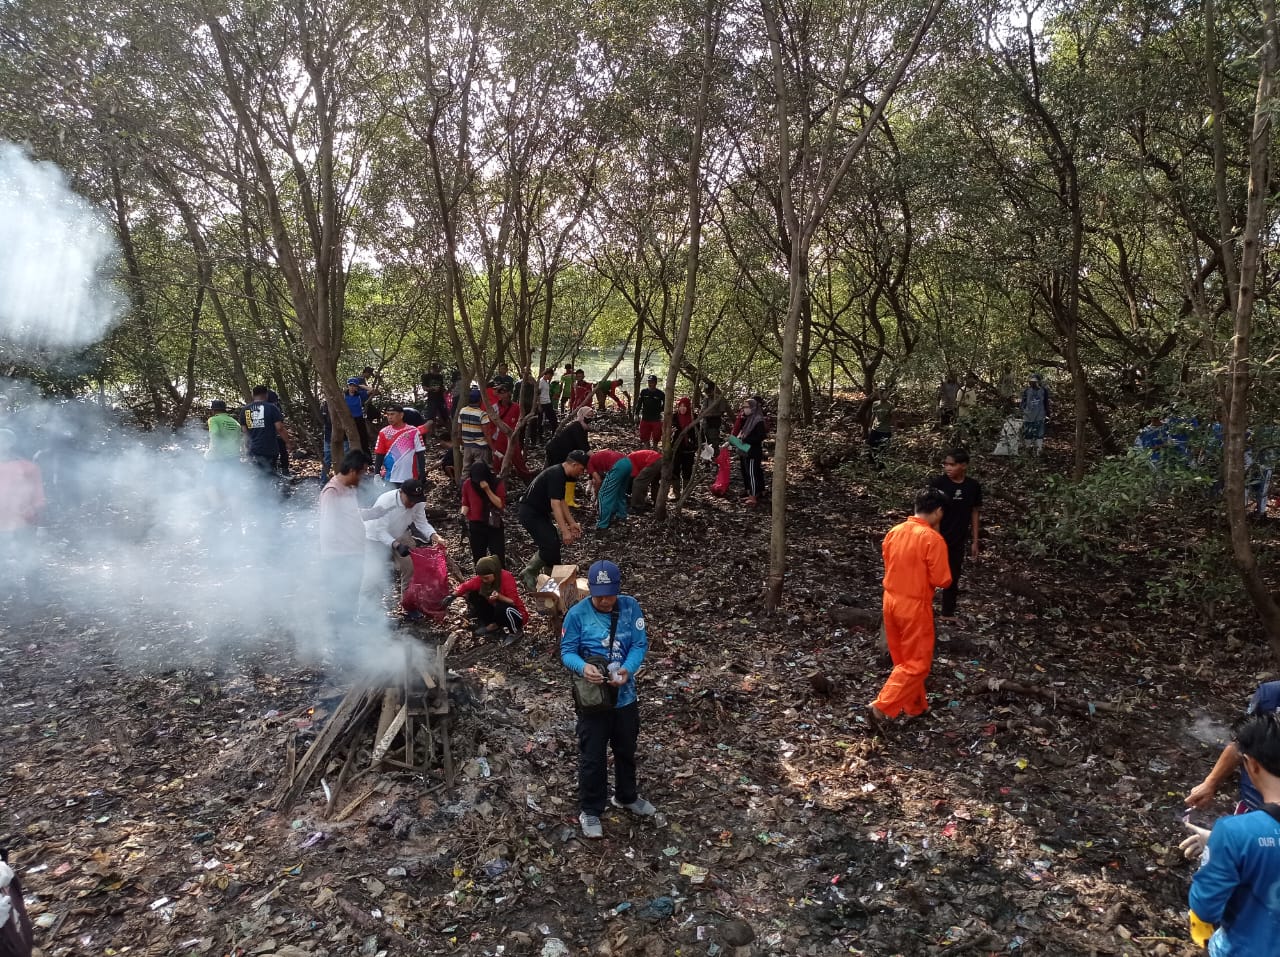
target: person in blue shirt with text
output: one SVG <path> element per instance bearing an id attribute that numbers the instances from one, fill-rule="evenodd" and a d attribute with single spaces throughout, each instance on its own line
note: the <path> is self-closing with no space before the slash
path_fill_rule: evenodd
<path id="1" fill-rule="evenodd" d="M 1255 957 L 1277 953 L 1276 940 L 1280 925 L 1280 717 L 1273 713 L 1254 713 L 1242 720 L 1235 729 L 1235 745 L 1244 769 L 1264 800 L 1261 809 L 1220 819 L 1213 825 L 1202 865 L 1193 878 L 1189 896 L 1191 937 L 1198 945 L 1207 947 L 1210 957 Z"/>
<path id="2" fill-rule="evenodd" d="M 607 801 L 607 749 L 612 748 L 615 767 L 615 785 L 612 804 L 643 818 L 657 814 L 654 806 L 637 793 L 636 756 L 639 722 L 635 674 L 643 663 L 648 646 L 645 622 L 639 603 L 629 595 L 621 594 L 620 571 L 614 563 L 602 560 L 592 564 L 588 572 L 589 597 L 578 602 L 565 614 L 561 639 L 561 659 L 566 668 L 591 683 L 616 690 L 616 705 L 599 713 L 578 713 L 580 823 L 585 838 L 603 838 L 601 819 Z"/>

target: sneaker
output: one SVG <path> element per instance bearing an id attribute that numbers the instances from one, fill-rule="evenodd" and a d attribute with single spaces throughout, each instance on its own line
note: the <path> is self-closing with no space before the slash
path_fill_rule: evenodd
<path id="1" fill-rule="evenodd" d="M 599 839 L 603 838 L 603 831 L 601 822 L 598 816 L 589 814 L 581 811 L 579 819 L 583 836 L 589 839 Z"/>
<path id="2" fill-rule="evenodd" d="M 426 617 L 424 613 L 416 609 L 406 612 L 404 616 L 405 620 L 413 622 L 420 621 Z"/>
<path id="3" fill-rule="evenodd" d="M 508 632 L 504 635 L 502 643 L 504 647 L 510 646 L 521 640 L 523 637 L 523 631 L 516 631 L 514 632 Z"/>
<path id="4" fill-rule="evenodd" d="M 611 799 L 612 805 L 618 808 L 626 810 L 640 817 L 649 817 L 653 816 L 657 813 L 656 807 L 646 800 L 638 796 L 633 802 L 625 804 L 619 801 L 616 796 Z"/>

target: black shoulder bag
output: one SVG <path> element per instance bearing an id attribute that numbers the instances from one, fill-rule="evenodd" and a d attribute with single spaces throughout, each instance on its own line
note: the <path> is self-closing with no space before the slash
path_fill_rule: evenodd
<path id="1" fill-rule="evenodd" d="M 584 659 L 586 664 L 595 666 L 599 672 L 606 676 L 606 682 L 601 684 L 592 683 L 584 677 L 576 674 L 572 675 L 572 688 L 576 714 L 583 715 L 606 713 L 616 708 L 619 688 L 608 683 L 608 664 L 612 656 L 619 616 L 619 611 L 615 608 L 610 615 L 608 658 L 593 656 Z M 580 656 L 582 649 L 580 640 L 578 649 Z"/>

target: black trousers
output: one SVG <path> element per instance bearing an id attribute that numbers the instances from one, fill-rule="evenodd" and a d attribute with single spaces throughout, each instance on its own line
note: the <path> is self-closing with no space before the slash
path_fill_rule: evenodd
<path id="1" fill-rule="evenodd" d="M 531 422 L 531 428 L 535 441 L 541 441 L 544 433 L 544 424 L 548 427 L 550 435 L 554 435 L 558 426 L 558 420 L 554 404 L 548 403 L 541 403 L 539 407 L 539 415 Z"/>
<path id="2" fill-rule="evenodd" d="M 499 558 L 505 568 L 505 528 L 490 526 L 487 521 L 468 521 L 467 526 L 469 544 L 474 563 L 488 555 L 493 555 Z"/>
<path id="3" fill-rule="evenodd" d="M 522 503 L 518 514 L 521 522 L 529 533 L 535 544 L 542 562 L 549 566 L 561 565 L 561 539 L 554 522 L 549 515 L 540 514 Z"/>
<path id="4" fill-rule="evenodd" d="M 948 617 L 955 615 L 958 592 L 958 588 L 965 556 L 967 539 L 962 539 L 957 542 L 948 541 L 947 546 L 949 566 L 952 580 L 951 585 L 942 591 L 941 616 Z"/>
<path id="5" fill-rule="evenodd" d="M 891 432 L 872 430 L 868 434 L 866 442 L 869 462 L 875 467 L 881 468 L 881 458 L 888 449 L 891 439 Z"/>
<path id="6" fill-rule="evenodd" d="M 477 592 L 468 592 L 466 598 L 470 616 L 475 623 L 484 625 L 497 624 L 500 629 L 513 633 L 518 633 L 523 629 L 524 619 L 517 607 L 503 602 L 490 603 Z"/>
<path id="7" fill-rule="evenodd" d="M 747 495 L 753 497 L 760 497 L 764 492 L 765 481 L 761 459 L 751 455 L 740 455 L 740 466 L 745 490 Z"/>
<path id="8" fill-rule="evenodd" d="M 579 786 L 580 808 L 586 814 L 598 816 L 604 811 L 608 797 L 607 752 L 611 747 L 614 758 L 615 780 L 614 795 L 621 804 L 630 804 L 638 798 L 635 765 L 639 727 L 638 702 L 600 714 L 580 715 L 577 719 L 577 735 L 579 746 Z"/>
<path id="9" fill-rule="evenodd" d="M 683 489 L 691 480 L 693 475 L 696 452 L 692 449 L 682 449 L 676 452 L 673 465 L 672 480 L 672 486 L 678 496 Z"/>

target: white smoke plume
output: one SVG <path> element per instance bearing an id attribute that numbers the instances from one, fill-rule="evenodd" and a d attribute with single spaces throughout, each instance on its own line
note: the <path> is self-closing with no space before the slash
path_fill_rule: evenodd
<path id="1" fill-rule="evenodd" d="M 110 230 L 94 208 L 70 188 L 62 171 L 51 163 L 34 161 L 18 145 L 0 141 L 0 347 L 22 353 L 80 349 L 102 339 L 122 314 L 122 300 L 110 281 L 117 253 Z"/>
<path id="2" fill-rule="evenodd" d="M 16 436 L 19 454 L 39 466 L 47 500 L 41 528 L 17 549 L 0 549 L 0 624 L 22 626 L 57 616 L 79 628 L 106 629 L 119 635 L 114 647 L 118 658 L 147 670 L 219 666 L 238 653 L 291 640 L 299 665 L 323 667 L 335 677 L 379 681 L 404 672 L 407 648 L 416 658 L 421 650 L 417 642 L 400 640 L 377 609 L 371 609 L 376 624 L 334 626 L 330 616 L 333 595 L 348 591 L 337 578 L 357 581 L 363 569 L 359 555 L 335 569 L 318 560 L 315 484 L 306 482 L 291 499 L 283 499 L 279 487 L 245 463 L 211 469 L 203 458 L 204 438 L 197 426 L 179 436 L 138 433 L 91 403 L 44 401 L 22 404 L 0 420 L 0 426 Z"/>
<path id="3" fill-rule="evenodd" d="M 222 664 L 234 652 L 293 639 L 301 664 L 322 664 L 342 678 L 375 680 L 404 671 L 407 653 L 420 654 L 418 642 L 398 640 L 385 619 L 372 626 L 332 625 L 329 611 L 340 584 L 361 577 L 360 557 L 337 569 L 318 560 L 315 487 L 289 500 L 248 465 L 212 471 L 202 456 L 207 440 L 201 422 L 184 435 L 143 434 L 92 402 L 35 399 L 26 383 L 0 380 L 0 394 L 14 401 L 0 405 L 0 459 L 32 459 L 41 471 L 48 502 L 38 529 L 0 529 L 0 626 L 38 632 L 50 620 L 117 634 L 116 651 L 124 659 L 150 669 Z M 106 334 L 120 313 L 112 269 L 117 259 L 113 240 L 91 208 L 68 189 L 64 175 L 50 164 L 34 162 L 15 146 L 0 143 L 0 349 L 5 339 L 45 356 L 53 350 L 88 346 Z M 17 480 L 0 467 L 0 497 L 17 501 Z"/>

